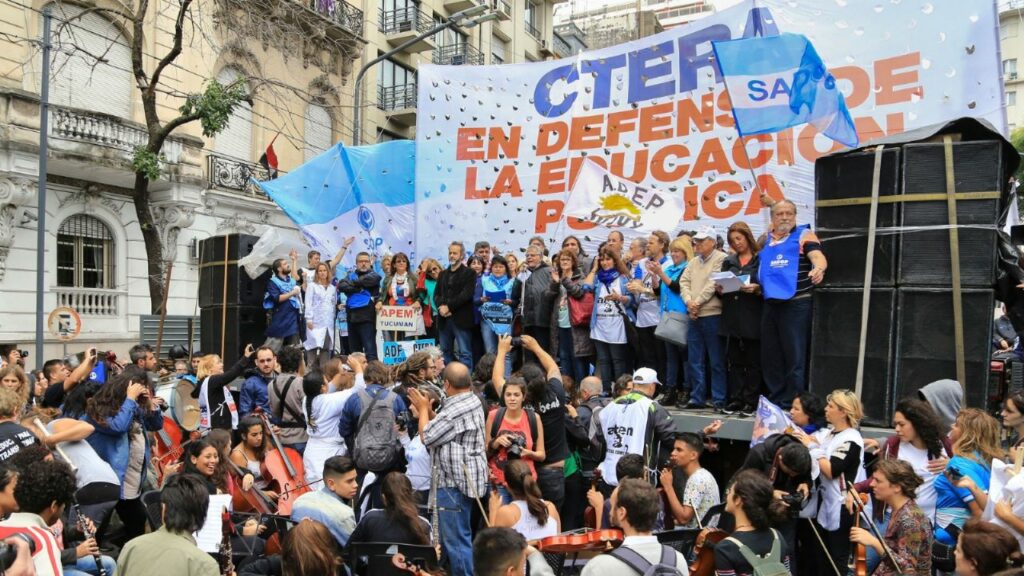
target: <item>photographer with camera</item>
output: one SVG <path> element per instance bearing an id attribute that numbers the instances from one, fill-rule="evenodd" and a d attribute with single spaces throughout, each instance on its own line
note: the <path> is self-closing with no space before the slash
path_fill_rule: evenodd
<path id="1" fill-rule="evenodd" d="M 790 546 L 793 559 L 798 557 L 797 547 L 802 543 L 797 538 L 797 526 L 798 520 L 809 499 L 810 491 L 816 471 L 812 475 L 812 464 L 809 449 L 793 436 L 786 434 L 777 434 L 768 437 L 765 441 L 751 448 L 740 470 L 756 470 L 762 473 L 771 481 L 774 499 L 779 500 L 784 504 L 787 515 L 786 521 L 775 526 Z M 791 574 L 798 575 L 798 562 L 792 562 L 790 566 Z"/>
<path id="2" fill-rule="evenodd" d="M 66 396 L 76 385 L 89 379 L 98 361 L 98 354 L 96 348 L 92 347 L 80 355 L 81 360 L 79 364 L 73 371 L 69 369 L 65 361 L 58 359 L 50 359 L 43 365 L 43 369 L 50 384 L 43 395 L 42 406 L 48 408 L 59 408 L 63 403 Z"/>
<path id="3" fill-rule="evenodd" d="M 36 574 L 42 576 L 62 574 L 61 550 L 49 527 L 62 517 L 66 507 L 72 502 L 76 484 L 74 473 L 66 463 L 57 461 L 39 461 L 31 464 L 20 471 L 13 493 L 20 509 L 0 524 L 0 539 L 17 535 L 29 537 L 32 542 L 31 549 Z M 0 553 L 6 567 L 7 554 Z"/>
<path id="4" fill-rule="evenodd" d="M 493 410 L 488 416 L 485 428 L 489 467 L 503 505 L 512 502 L 512 495 L 509 490 L 505 475 L 506 466 L 512 461 L 519 459 L 523 460 L 531 476 L 537 478 L 535 462 L 543 462 L 546 457 L 544 446 L 544 428 L 539 416 L 532 410 L 524 407 L 526 388 L 525 383 L 521 377 L 512 377 L 504 385 L 502 392 L 504 406 Z M 495 371 L 504 371 L 504 365 L 495 362 Z"/>

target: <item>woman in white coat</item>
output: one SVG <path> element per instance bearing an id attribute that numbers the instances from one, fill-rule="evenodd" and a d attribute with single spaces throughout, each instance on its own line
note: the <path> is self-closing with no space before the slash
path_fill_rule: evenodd
<path id="1" fill-rule="evenodd" d="M 327 363 L 333 350 L 337 296 L 336 287 L 331 284 L 331 271 L 327 263 L 320 263 L 315 270 L 312 283 L 306 288 L 305 303 L 305 319 L 307 327 L 304 348 L 306 352 L 306 365 L 317 370 L 321 374 L 325 372 Z"/>

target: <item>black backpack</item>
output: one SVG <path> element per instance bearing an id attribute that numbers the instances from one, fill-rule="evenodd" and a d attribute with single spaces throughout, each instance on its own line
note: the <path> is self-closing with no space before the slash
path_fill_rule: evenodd
<path id="1" fill-rule="evenodd" d="M 353 445 L 353 459 L 358 469 L 379 472 L 392 470 L 398 465 L 401 454 L 401 445 L 396 428 L 396 419 L 393 407 L 397 394 L 385 389 L 379 389 L 375 395 L 364 389 L 358 392 L 363 408 L 355 433 L 355 439 Z"/>
<path id="2" fill-rule="evenodd" d="M 677 564 L 676 551 L 668 545 L 662 545 L 661 558 L 658 563 L 652 563 L 637 552 L 629 548 L 620 547 L 606 553 L 628 565 L 633 570 L 642 576 L 685 576 Z"/>

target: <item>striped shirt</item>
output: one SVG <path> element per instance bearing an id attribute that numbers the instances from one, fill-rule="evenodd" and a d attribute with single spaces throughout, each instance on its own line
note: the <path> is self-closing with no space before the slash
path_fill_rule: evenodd
<path id="1" fill-rule="evenodd" d="M 63 569 L 61 561 L 61 551 L 53 534 L 40 516 L 30 513 L 12 513 L 6 521 L 0 522 L 0 539 L 5 539 L 17 533 L 25 534 L 35 542 L 35 552 L 32 557 L 37 576 L 48 576 L 63 575 Z"/>
<path id="2" fill-rule="evenodd" d="M 468 497 L 485 497 L 488 478 L 488 470 L 484 447 L 484 435 L 485 421 L 479 400 L 470 388 L 464 392 L 448 397 L 435 418 L 423 429 L 423 443 L 432 454 L 437 467 L 438 487 L 455 487 Z"/>

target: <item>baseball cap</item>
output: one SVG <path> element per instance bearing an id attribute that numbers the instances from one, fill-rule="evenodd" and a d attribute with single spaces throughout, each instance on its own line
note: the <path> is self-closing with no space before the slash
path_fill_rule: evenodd
<path id="1" fill-rule="evenodd" d="M 632 378 L 634 385 L 650 385 L 661 384 L 658 380 L 656 371 L 646 367 L 635 370 Z"/>
<path id="2" fill-rule="evenodd" d="M 717 234 L 714 228 L 710 226 L 706 226 L 699 229 L 693 237 L 694 240 L 702 240 L 710 238 L 717 239 Z"/>

